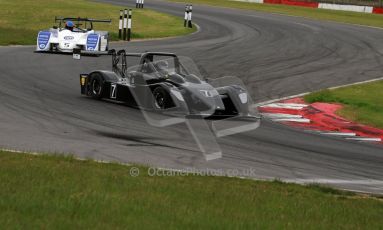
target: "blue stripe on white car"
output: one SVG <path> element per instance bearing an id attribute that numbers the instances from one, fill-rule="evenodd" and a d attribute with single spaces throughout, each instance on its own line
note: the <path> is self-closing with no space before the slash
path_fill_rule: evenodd
<path id="1" fill-rule="evenodd" d="M 98 46 L 99 41 L 100 37 L 100 35 L 98 34 L 89 34 L 87 38 L 86 46 L 86 50 L 88 51 L 92 51 L 96 50 L 96 49 Z"/>
<path id="2" fill-rule="evenodd" d="M 45 50 L 49 48 L 48 46 L 51 34 L 51 32 L 45 31 L 40 31 L 38 35 L 38 48 L 41 50 Z"/>

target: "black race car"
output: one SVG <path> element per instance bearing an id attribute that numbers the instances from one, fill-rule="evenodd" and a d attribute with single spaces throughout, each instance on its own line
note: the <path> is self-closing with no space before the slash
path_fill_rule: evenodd
<path id="1" fill-rule="evenodd" d="M 207 117 L 220 115 L 227 116 L 248 116 L 249 112 L 248 105 L 248 94 L 244 87 L 236 84 L 224 86 L 213 86 L 214 83 L 202 78 L 193 62 L 189 59 L 184 57 L 179 57 L 172 53 L 156 52 L 134 53 L 128 53 L 124 50 L 117 51 L 111 50 L 105 55 L 111 55 L 112 59 L 113 71 L 100 70 L 89 73 L 80 75 L 81 94 L 92 97 L 96 99 L 105 99 L 124 103 L 130 106 L 152 111 L 185 115 L 200 115 Z M 139 59 L 136 65 L 128 67 L 127 60 L 134 58 Z M 74 57 L 79 58 L 80 51 L 75 51 Z"/>

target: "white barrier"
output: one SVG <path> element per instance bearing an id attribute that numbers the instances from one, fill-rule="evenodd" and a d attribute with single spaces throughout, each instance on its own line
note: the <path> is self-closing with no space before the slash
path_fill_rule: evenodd
<path id="1" fill-rule="evenodd" d="M 345 5 L 328 3 L 319 3 L 317 8 L 332 10 L 349 11 L 353 12 L 370 13 L 376 13 L 378 12 L 374 12 L 374 7 L 368 6 L 349 5 Z M 243 2 L 254 3 L 258 3 L 262 4 L 265 3 L 264 0 L 232 0 L 230 1 Z M 283 6 L 283 3 L 270 3 L 273 4 L 282 4 Z"/>
<path id="2" fill-rule="evenodd" d="M 256 3 L 262 3 L 260 4 L 264 3 L 264 0 L 232 0 L 235 1 L 245 2 Z"/>
<path id="3" fill-rule="evenodd" d="M 367 13 L 372 13 L 373 9 L 373 7 L 369 6 L 365 6 L 347 5 L 334 4 L 326 3 L 319 3 L 319 4 L 318 8 L 325 9 L 334 10 L 349 11 Z"/>

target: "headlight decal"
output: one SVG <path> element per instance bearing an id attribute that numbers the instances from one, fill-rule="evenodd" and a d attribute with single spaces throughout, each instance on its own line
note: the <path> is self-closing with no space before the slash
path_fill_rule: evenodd
<path id="1" fill-rule="evenodd" d="M 243 104 L 247 103 L 248 99 L 247 97 L 248 97 L 247 93 L 241 93 L 238 95 L 242 103 Z"/>

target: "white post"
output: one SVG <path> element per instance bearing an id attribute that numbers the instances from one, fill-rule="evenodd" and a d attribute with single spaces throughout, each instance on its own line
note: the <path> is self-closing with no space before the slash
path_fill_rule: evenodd
<path id="1" fill-rule="evenodd" d="M 127 36 L 127 17 L 128 11 L 126 8 L 124 11 L 124 15 L 123 28 L 124 26 L 123 35 L 123 40 L 126 40 Z"/>
<path id="2" fill-rule="evenodd" d="M 188 27 L 191 28 L 192 28 L 192 5 L 189 6 L 188 21 Z"/>
<path id="3" fill-rule="evenodd" d="M 119 39 L 123 38 L 122 37 L 122 24 L 123 18 L 122 20 L 123 16 L 123 10 L 120 10 L 119 26 Z"/>
<path id="4" fill-rule="evenodd" d="M 186 5 L 185 7 L 184 22 L 184 27 L 188 26 L 187 25 L 188 17 L 188 7 L 190 6 Z"/>
<path id="5" fill-rule="evenodd" d="M 129 9 L 128 25 L 128 34 L 127 39 L 129 42 L 131 38 L 131 34 L 132 18 L 132 11 L 133 10 Z"/>

